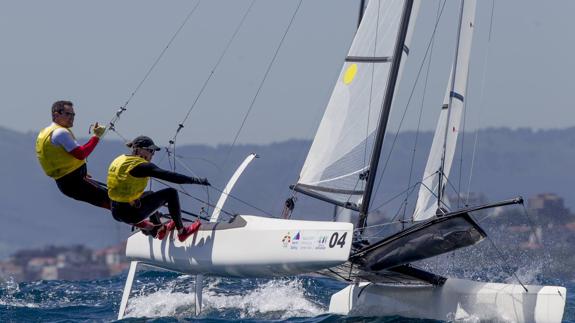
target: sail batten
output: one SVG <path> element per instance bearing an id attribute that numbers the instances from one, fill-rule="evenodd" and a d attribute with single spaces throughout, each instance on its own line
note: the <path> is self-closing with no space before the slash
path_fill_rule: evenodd
<path id="1" fill-rule="evenodd" d="M 336 189 L 327 187 L 317 186 L 312 185 L 298 184 L 299 188 L 304 188 L 310 190 L 314 190 L 320 192 L 324 192 L 340 194 L 353 195 L 362 195 L 364 191 L 354 190 L 350 190 Z"/>
<path id="2" fill-rule="evenodd" d="M 364 57 L 358 56 L 349 56 L 344 60 L 347 62 L 355 62 L 376 63 L 388 63 L 392 61 L 394 57 L 376 57 L 362 56 Z"/>

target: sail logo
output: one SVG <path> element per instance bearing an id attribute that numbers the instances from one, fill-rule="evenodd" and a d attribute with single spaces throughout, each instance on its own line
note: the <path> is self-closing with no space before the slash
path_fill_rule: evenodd
<path id="1" fill-rule="evenodd" d="M 309 233 L 305 234 L 301 231 L 295 231 L 295 233 L 287 232 L 283 237 L 281 241 L 283 248 L 288 248 L 292 250 L 301 250 L 326 249 L 326 246 L 329 240 L 327 236 L 322 236 L 318 237 L 317 235 Z"/>
<path id="2" fill-rule="evenodd" d="M 327 236 L 320 236 L 317 241 L 316 244 L 315 249 L 317 250 L 321 250 L 326 249 L 326 245 L 328 238 Z"/>
<path id="3" fill-rule="evenodd" d="M 343 79 L 344 84 L 348 85 L 351 84 L 355 77 L 357 72 L 358 68 L 357 64 L 353 63 L 355 64 L 351 64 L 346 70 Z"/>
<path id="4" fill-rule="evenodd" d="M 291 240 L 290 249 L 295 250 L 299 250 L 300 248 L 300 244 L 302 237 L 302 236 L 299 230 L 292 236 Z"/>
<path id="5" fill-rule="evenodd" d="M 297 231 L 296 233 L 292 235 L 291 232 L 287 232 L 283 237 L 281 241 L 282 241 L 282 245 L 284 249 L 289 247 L 289 249 L 296 250 L 300 249 L 300 245 L 302 244 L 302 239 L 306 240 L 305 239 L 301 233 L 301 231 Z M 305 240 L 303 243 L 305 244 Z"/>
<path id="6" fill-rule="evenodd" d="M 291 235 L 289 231 L 282 239 L 282 243 L 284 248 L 287 248 L 291 243 Z"/>

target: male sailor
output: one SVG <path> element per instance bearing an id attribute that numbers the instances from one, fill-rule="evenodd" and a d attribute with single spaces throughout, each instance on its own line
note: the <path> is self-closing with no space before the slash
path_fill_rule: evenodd
<path id="1" fill-rule="evenodd" d="M 120 155 L 110 164 L 107 177 L 108 193 L 111 200 L 111 213 L 116 220 L 130 224 L 142 229 L 143 234 L 151 235 L 161 240 L 175 227 L 178 232 L 178 239 L 182 242 L 197 231 L 202 223 L 198 220 L 187 227 L 183 226 L 178 191 L 173 188 L 167 188 L 154 192 L 145 192 L 150 176 L 177 184 L 196 184 L 209 186 L 210 184 L 206 178 L 196 178 L 162 169 L 150 162 L 155 152 L 161 149 L 154 144 L 152 139 L 146 136 L 139 136 L 126 145 L 133 150 L 130 155 Z M 153 212 L 166 204 L 172 220 L 162 225 L 157 214 Z"/>
<path id="2" fill-rule="evenodd" d="M 73 127 L 75 114 L 72 101 L 57 101 L 52 106 L 52 124 L 40 131 L 36 141 L 36 155 L 46 175 L 55 179 L 57 186 L 62 193 L 71 198 L 89 203 L 96 206 L 108 209 L 110 208 L 110 201 L 107 193 L 107 189 L 92 179 L 87 172 L 86 159 L 91 153 L 99 142 L 99 138 L 104 134 L 105 128 L 96 124 L 92 126 L 94 134 L 85 145 L 79 145 L 71 129 Z"/>

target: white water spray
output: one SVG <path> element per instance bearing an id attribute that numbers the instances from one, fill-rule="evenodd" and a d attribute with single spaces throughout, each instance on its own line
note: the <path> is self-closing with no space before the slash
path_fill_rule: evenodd
<path id="1" fill-rule="evenodd" d="M 206 285 L 203 295 L 203 313 L 232 311 L 238 313 L 240 318 L 267 317 L 275 319 L 283 319 L 291 317 L 311 317 L 326 313 L 328 309 L 307 298 L 301 279 L 280 279 L 269 281 L 249 290 L 242 292 L 222 292 L 221 280 L 215 280 Z M 170 284 L 163 289 L 158 290 L 150 294 L 133 297 L 128 304 L 127 317 L 165 317 L 169 316 L 184 317 L 194 316 L 195 299 L 192 292 L 193 284 L 188 283 L 191 292 L 187 293 L 174 291 L 175 284 Z M 184 283 L 180 278 L 179 283 Z"/>

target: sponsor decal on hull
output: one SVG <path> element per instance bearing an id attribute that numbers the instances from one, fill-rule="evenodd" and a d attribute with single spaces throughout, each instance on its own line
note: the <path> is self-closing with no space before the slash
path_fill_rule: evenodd
<path id="1" fill-rule="evenodd" d="M 325 250 L 329 248 L 340 247 L 344 247 L 346 236 L 346 232 L 341 235 L 336 232 L 325 233 L 320 231 L 304 232 L 300 230 L 292 234 L 292 232 L 288 232 L 281 238 L 282 247 L 292 250 Z"/>
<path id="2" fill-rule="evenodd" d="M 282 239 L 282 243 L 284 248 L 287 248 L 291 243 L 291 236 L 289 231 Z"/>
<path id="3" fill-rule="evenodd" d="M 320 236 L 317 241 L 315 248 L 315 249 L 320 250 L 326 249 L 326 245 L 328 238 L 327 236 Z"/>

